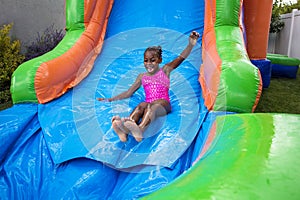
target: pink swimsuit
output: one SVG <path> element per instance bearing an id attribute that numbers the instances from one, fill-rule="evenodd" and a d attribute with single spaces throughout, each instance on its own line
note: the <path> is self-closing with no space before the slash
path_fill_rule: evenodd
<path id="1" fill-rule="evenodd" d="M 170 81 L 166 74 L 164 73 L 162 69 L 160 69 L 157 73 L 151 76 L 144 74 L 142 78 L 142 84 L 144 88 L 145 92 L 146 99 L 145 101 L 149 103 L 150 103 L 156 100 L 163 99 L 168 100 L 166 101 L 170 102 L 169 93 Z"/>

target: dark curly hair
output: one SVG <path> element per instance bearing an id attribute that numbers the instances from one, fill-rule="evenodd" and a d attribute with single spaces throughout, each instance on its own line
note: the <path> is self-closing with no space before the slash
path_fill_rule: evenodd
<path id="1" fill-rule="evenodd" d="M 160 60 L 162 57 L 162 50 L 161 46 L 152 46 L 150 47 L 149 47 L 145 50 L 144 55 L 147 51 L 151 51 L 155 52 L 155 53 Z"/>

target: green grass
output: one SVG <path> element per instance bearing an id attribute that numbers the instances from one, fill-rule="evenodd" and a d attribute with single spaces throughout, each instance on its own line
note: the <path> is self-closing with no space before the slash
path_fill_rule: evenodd
<path id="1" fill-rule="evenodd" d="M 255 112 L 270 113 L 289 113 L 300 114 L 300 70 L 298 70 L 297 77 L 296 79 L 282 78 L 271 78 L 271 82 L 268 88 L 264 88 L 259 102 Z"/>
<path id="2" fill-rule="evenodd" d="M 297 79 L 281 78 L 272 78 L 270 84 L 269 88 L 264 88 L 259 102 L 257 107 L 255 111 L 257 113 L 291 113 L 300 114 L 300 70 L 298 70 Z M 4 104 L 0 104 L 0 110 L 3 110 L 12 106 L 12 102 L 8 102 Z"/>

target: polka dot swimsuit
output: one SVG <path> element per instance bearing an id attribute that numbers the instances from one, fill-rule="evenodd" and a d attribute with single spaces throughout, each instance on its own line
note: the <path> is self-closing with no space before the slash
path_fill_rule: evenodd
<path id="1" fill-rule="evenodd" d="M 150 103 L 156 100 L 163 99 L 168 100 L 166 101 L 170 102 L 169 94 L 170 82 L 169 78 L 167 76 L 163 71 L 161 68 L 157 73 L 151 76 L 144 74 L 142 78 L 142 84 L 144 88 L 146 97 L 146 102 Z"/>

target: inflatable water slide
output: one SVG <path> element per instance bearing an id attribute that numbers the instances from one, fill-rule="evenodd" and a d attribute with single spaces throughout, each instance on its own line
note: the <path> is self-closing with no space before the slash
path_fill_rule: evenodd
<path id="1" fill-rule="evenodd" d="M 19 66 L 12 76 L 11 90 L 14 106 L 0 112 L 0 172 L 0 199 L 187 199 L 299 199 L 300 174 L 298 168 L 300 161 L 299 115 L 276 113 L 253 113 L 262 93 L 263 78 L 258 67 L 271 64 L 266 58 L 267 38 L 272 6 L 272 1 L 244 0 L 189 0 L 185 1 L 133 0 L 66 0 L 66 35 L 56 48 L 41 56 L 26 62 Z M 119 141 L 111 126 L 111 119 L 113 115 L 127 116 L 137 104 L 145 99 L 142 87 L 128 99 L 111 102 L 96 101 L 97 97 L 111 97 L 127 89 L 139 74 L 144 72 L 143 53 L 148 46 L 161 45 L 163 50 L 163 64 L 177 57 L 187 44 L 189 35 L 194 30 L 199 32 L 201 37 L 188 58 L 171 75 L 170 97 L 172 109 L 171 113 L 154 121 L 144 134 L 144 139 L 138 143 L 129 134 L 127 143 Z"/>

